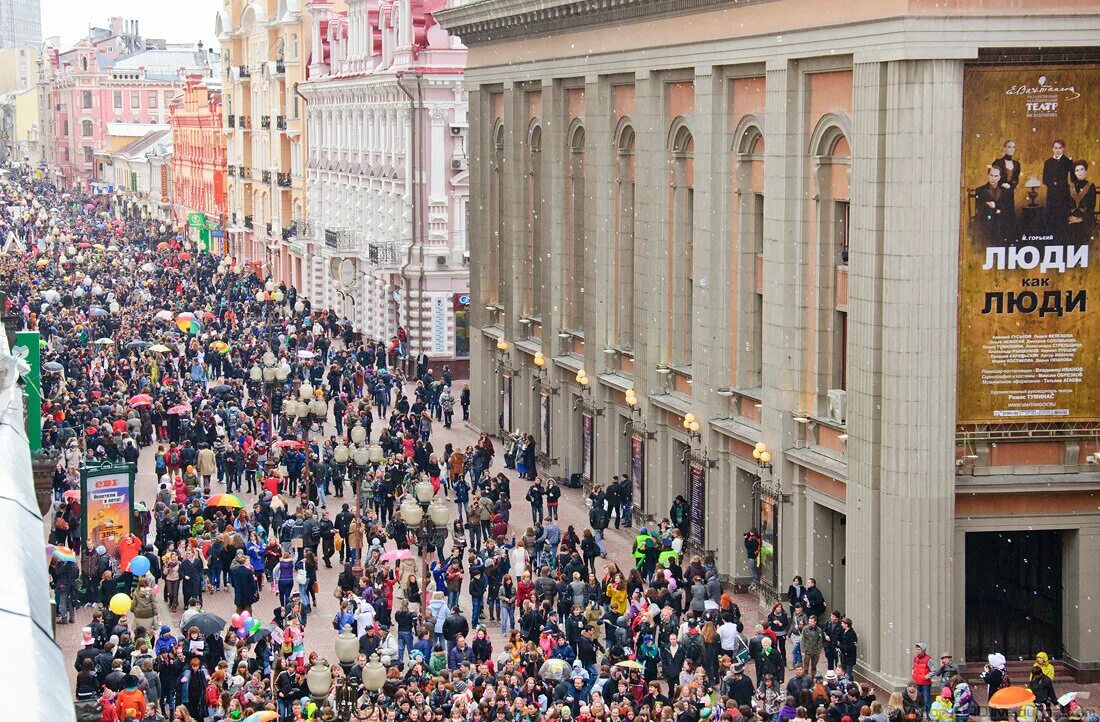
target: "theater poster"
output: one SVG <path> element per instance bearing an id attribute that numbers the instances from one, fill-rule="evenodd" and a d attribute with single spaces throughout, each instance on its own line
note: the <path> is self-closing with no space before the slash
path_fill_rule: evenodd
<path id="1" fill-rule="evenodd" d="M 102 545 L 113 552 L 119 540 L 131 531 L 134 503 L 134 472 L 129 465 L 86 466 L 81 471 L 81 500 L 83 541 L 91 540 L 94 546 Z"/>
<path id="2" fill-rule="evenodd" d="M 973 424 L 1100 420 L 1100 317 L 1095 306 L 1100 302 L 1100 270 L 1096 266 L 1096 183 L 1100 170 L 1100 67 L 1085 65 L 1040 65 L 1002 67 L 968 66 L 964 81 L 962 160 L 962 210 L 960 244 L 958 362 L 958 423 Z"/>

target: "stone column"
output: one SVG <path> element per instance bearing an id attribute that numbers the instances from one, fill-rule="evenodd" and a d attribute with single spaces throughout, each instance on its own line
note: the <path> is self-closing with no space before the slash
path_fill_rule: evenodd
<path id="1" fill-rule="evenodd" d="M 659 326 L 647 320 L 665 315 L 663 295 L 649 291 L 664 287 L 664 269 L 667 263 L 663 242 L 667 217 L 663 215 L 664 202 L 661 193 L 667 192 L 665 182 L 665 136 L 662 119 L 662 80 L 658 74 L 640 70 L 635 76 L 635 107 L 632 116 L 635 132 L 635 262 L 634 266 L 635 296 L 634 316 L 636 320 L 634 341 L 635 365 L 634 381 L 647 426 L 652 431 L 658 426 L 657 418 L 664 413 L 653 408 L 646 400 L 646 395 L 663 393 L 667 377 L 656 373 L 656 365 L 661 362 L 661 339 Z M 669 503 L 667 484 L 659 482 L 664 476 L 666 443 L 646 442 L 647 480 L 643 508 L 650 514 L 660 517 L 666 516 Z"/>
<path id="2" fill-rule="evenodd" d="M 901 685 L 909 678 L 912 643 L 925 640 L 935 649 L 953 649 L 961 659 L 963 640 L 951 636 L 954 607 L 954 452 L 959 185 L 958 141 L 961 131 L 963 62 L 954 60 L 892 61 L 885 71 L 885 88 L 875 90 L 884 74 L 872 64 L 858 64 L 856 94 L 860 123 L 872 136 L 854 138 L 853 148 L 862 177 L 853 177 L 853 190 L 874 179 L 873 166 L 882 167 L 883 189 L 868 183 L 859 194 L 861 224 L 875 217 L 875 192 L 881 197 L 882 238 L 861 230 L 852 253 L 859 278 L 857 286 L 860 322 L 857 340 L 873 348 L 860 350 L 856 407 L 868 416 L 852 423 L 857 440 L 848 486 L 848 615 L 858 622 L 861 643 L 859 663 L 873 679 L 887 685 Z M 880 298 L 881 326 L 868 328 L 867 305 Z M 880 442 L 879 459 L 869 450 L 876 433 Z M 882 105 L 886 118 L 875 118 L 877 103 Z M 880 378 L 880 390 L 868 381 L 874 374 Z M 879 406 L 878 416 L 865 408 L 869 403 Z M 927 539 L 937 543 L 930 552 Z"/>
<path id="3" fill-rule="evenodd" d="M 1063 607 L 1063 637 L 1066 647 L 1065 654 L 1080 670 L 1085 666 L 1094 666 L 1100 658 L 1100 637 L 1095 630 L 1096 619 L 1095 602 L 1100 596 L 1100 575 L 1096 574 L 1096 561 L 1100 556 L 1100 528 L 1090 526 L 1061 532 L 1063 539 L 1063 582 L 1064 586 Z"/>
<path id="4" fill-rule="evenodd" d="M 482 273 L 470 273 L 471 298 L 470 369 L 471 399 L 471 420 L 480 429 L 495 429 L 496 423 L 490 411 L 493 407 L 492 366 L 485 362 L 487 341 L 481 330 L 490 322 L 485 308 L 486 300 Z M 490 95 L 482 91 L 476 82 L 471 82 L 469 91 L 470 123 L 469 143 L 470 183 L 470 197 L 485 199 L 489 188 L 492 119 Z M 488 203 L 469 203 L 468 242 L 472 258 L 484 258 L 491 235 L 488 222 Z"/>
<path id="5" fill-rule="evenodd" d="M 773 470 L 761 472 L 762 482 L 779 484 L 783 490 L 789 492 L 798 476 L 798 468 L 785 459 L 782 449 L 800 446 L 801 426 L 793 421 L 791 412 L 800 409 L 801 372 L 805 356 L 804 329 L 808 303 L 803 262 L 805 241 L 801 225 L 805 204 L 803 193 L 805 171 L 801 124 L 799 88 L 800 74 L 796 63 L 777 59 L 766 64 L 764 197 L 763 280 L 762 398 L 761 419 L 762 440 L 771 451 Z M 781 503 L 779 511 L 779 579 L 794 573 L 795 550 L 804 544 L 805 528 L 798 525 L 794 505 Z"/>

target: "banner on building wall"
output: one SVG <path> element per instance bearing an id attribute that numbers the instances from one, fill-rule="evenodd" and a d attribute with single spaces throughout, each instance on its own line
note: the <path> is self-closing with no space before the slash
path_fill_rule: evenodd
<path id="1" fill-rule="evenodd" d="M 447 341 L 447 298 L 443 295 L 436 295 L 431 298 L 431 323 L 432 333 L 431 354 L 434 358 L 446 355 Z"/>
<path id="2" fill-rule="evenodd" d="M 706 513 L 706 484 L 704 463 L 698 460 L 692 460 L 688 467 L 689 481 L 690 522 L 689 527 L 689 540 L 694 544 L 700 547 L 704 545 L 705 539 Z"/>
<path id="3" fill-rule="evenodd" d="M 540 451 L 543 457 L 549 458 L 551 453 L 551 393 L 545 389 L 540 394 Z"/>
<path id="4" fill-rule="evenodd" d="M 594 418 L 592 414 L 584 413 L 581 417 L 581 462 L 581 473 L 585 480 L 592 482 L 594 479 Z"/>
<path id="5" fill-rule="evenodd" d="M 1100 301 L 1100 276 L 1092 261 L 1096 231 L 1096 163 L 1100 161 L 1100 67 L 1042 65 L 1005 68 L 968 67 L 964 80 L 962 165 L 963 193 L 960 242 L 957 413 L 959 424 L 1041 421 L 1083 421 L 1100 419 L 1100 317 L 1093 306 Z"/>
<path id="6" fill-rule="evenodd" d="M 633 492 L 633 505 L 641 510 L 645 511 L 645 439 L 636 432 L 631 439 L 631 476 Z"/>
<path id="7" fill-rule="evenodd" d="M 93 546 L 103 545 L 112 553 L 119 540 L 131 531 L 134 500 L 134 469 L 128 465 L 115 465 L 110 463 L 99 466 L 87 466 L 81 469 L 81 500 L 83 541 L 92 541 Z"/>
<path id="8" fill-rule="evenodd" d="M 500 377 L 500 390 L 501 404 L 499 416 L 499 427 L 502 433 L 511 433 L 512 427 L 512 397 L 513 391 L 512 384 L 513 378 L 511 374 L 507 373 L 502 373 Z"/>
<path id="9" fill-rule="evenodd" d="M 773 589 L 778 589 L 778 517 L 779 509 L 778 500 L 772 496 L 762 495 L 759 500 L 757 526 L 760 534 L 761 544 L 758 561 L 760 574 L 760 579 Z"/>

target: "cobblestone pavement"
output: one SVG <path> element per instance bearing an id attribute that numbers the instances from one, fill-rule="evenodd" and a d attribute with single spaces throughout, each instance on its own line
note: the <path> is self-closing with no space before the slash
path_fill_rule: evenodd
<path id="1" fill-rule="evenodd" d="M 319 590 L 317 604 L 309 617 L 305 642 L 307 654 L 313 650 L 335 663 L 334 639 L 336 634 L 331 626 L 332 615 L 337 611 L 337 604 L 332 595 L 340 569 L 338 558 L 334 556 L 332 570 L 321 566 L 318 572 Z M 510 479 L 513 504 L 509 531 L 521 537 L 531 521 L 529 506 L 523 499 L 528 481 L 517 479 L 515 472 L 504 468 L 499 442 L 495 440 L 497 451 L 491 473 L 505 472 Z M 564 488 L 559 508 L 559 523 L 564 531 L 571 523 L 579 533 L 588 527 L 588 511 L 584 503 L 585 491 Z M 621 568 L 628 568 L 632 561 L 630 553 L 633 534 L 629 529 L 615 530 L 613 524 L 604 535 L 608 553 L 607 560 L 596 560 L 598 569 L 608 562 L 617 562 Z M 148 447 L 141 453 L 135 485 L 135 497 L 152 508 L 156 492 L 153 458 L 155 447 Z M 432 442 L 436 449 L 442 449 L 448 441 L 457 447 L 471 445 L 477 440 L 477 430 L 457 419 L 452 429 L 444 429 L 440 423 L 433 424 Z M 91 609 L 78 609 L 76 624 L 57 626 L 57 638 L 67 661 L 74 660 L 80 645 L 81 629 L 91 618 Z M 234 611 L 232 590 L 204 594 L 204 609 L 228 620 Z M 270 621 L 273 608 L 277 605 L 277 596 L 267 586 L 261 593 L 261 599 L 253 608 L 254 616 L 265 623 Z M 754 597 L 739 595 L 736 600 L 742 610 L 746 624 L 753 622 L 758 603 Z M 168 623 L 178 635 L 179 612 L 172 615 L 159 597 L 159 623 Z M 495 648 L 499 650 L 502 639 L 498 624 L 486 624 Z M 464 582 L 460 603 L 465 613 L 469 615 L 470 605 Z M 329 497 L 328 509 L 334 516 L 343 500 Z M 239 493 L 247 508 L 251 508 L 256 495 Z M 75 672 L 70 661 L 68 668 L 71 685 L 75 686 Z M 456 387 L 461 388 L 461 381 L 456 381 Z"/>

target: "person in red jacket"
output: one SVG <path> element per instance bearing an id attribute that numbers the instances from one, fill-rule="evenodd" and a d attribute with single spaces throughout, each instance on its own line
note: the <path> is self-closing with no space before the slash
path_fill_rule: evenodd
<path id="1" fill-rule="evenodd" d="M 914 647 L 911 676 L 916 685 L 926 712 L 930 707 L 932 702 L 931 693 L 931 658 L 927 651 L 927 643 L 917 642 Z"/>

